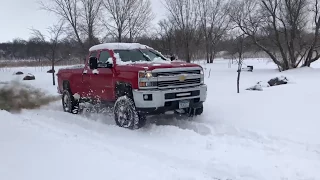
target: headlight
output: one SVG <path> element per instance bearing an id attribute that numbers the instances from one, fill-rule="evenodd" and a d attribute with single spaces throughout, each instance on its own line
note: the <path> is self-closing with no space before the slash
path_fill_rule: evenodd
<path id="1" fill-rule="evenodd" d="M 203 69 L 200 70 L 201 80 L 201 84 L 204 84 L 204 73 Z"/>
<path id="2" fill-rule="evenodd" d="M 148 72 L 139 72 L 139 78 L 148 78 L 148 79 L 152 77 L 153 76 L 151 72 L 147 71 Z"/>
<path id="3" fill-rule="evenodd" d="M 139 88 L 155 88 L 157 85 L 157 78 L 153 76 L 151 71 L 140 71 L 138 74 Z"/>

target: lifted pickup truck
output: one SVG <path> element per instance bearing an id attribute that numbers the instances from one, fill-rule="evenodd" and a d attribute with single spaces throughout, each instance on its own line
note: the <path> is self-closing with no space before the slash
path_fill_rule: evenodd
<path id="1" fill-rule="evenodd" d="M 182 62 L 175 62 L 166 58 L 159 52 L 148 46 L 136 43 L 106 43 L 93 46 L 89 50 L 89 54 L 86 62 L 83 66 L 61 69 L 57 72 L 58 82 L 58 91 L 62 96 L 63 111 L 76 114 L 80 112 L 82 102 L 98 102 L 110 105 L 117 125 L 121 127 L 132 129 L 138 129 L 145 125 L 147 115 L 155 115 L 164 113 L 168 111 L 172 111 L 192 116 L 201 115 L 203 111 L 203 103 L 206 99 L 207 93 L 207 87 L 204 83 L 204 79 L 203 70 L 201 66 L 195 64 Z"/>

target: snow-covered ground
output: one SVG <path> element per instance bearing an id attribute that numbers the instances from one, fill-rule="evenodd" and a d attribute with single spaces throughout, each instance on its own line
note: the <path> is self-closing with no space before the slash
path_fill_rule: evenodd
<path id="1" fill-rule="evenodd" d="M 88 117 L 63 113 L 60 100 L 37 110 L 25 110 L 18 114 L 14 114 L 4 111 L 0 111 L 0 179 L 7 180 L 68 180 L 72 179 L 83 180 L 91 179 L 98 180 L 112 179 L 131 180 L 181 179 L 188 180 L 320 180 L 320 114 L 319 110 L 320 94 L 320 63 L 315 63 L 312 68 L 305 68 L 279 73 L 274 65 L 264 60 L 246 60 L 245 64 L 254 66 L 254 72 L 242 72 L 241 77 L 241 94 L 236 94 L 236 65 L 229 66 L 227 61 L 220 60 L 210 65 L 203 65 L 206 69 L 206 77 L 205 81 L 208 86 L 208 98 L 205 104 L 205 110 L 203 115 L 192 120 L 177 119 L 169 116 L 152 117 L 145 128 L 133 131 L 117 127 L 112 118 L 99 115 L 92 115 Z M 56 94 L 56 87 L 51 85 L 51 75 L 45 72 L 50 68 L 17 68 L 0 70 L 1 81 L 8 81 L 21 78 L 11 74 L 18 70 L 35 74 L 37 79 L 26 83 L 45 90 L 50 94 Z M 286 85 L 266 88 L 262 91 L 245 91 L 259 81 L 266 81 L 280 75 L 288 76 L 290 83 Z"/>

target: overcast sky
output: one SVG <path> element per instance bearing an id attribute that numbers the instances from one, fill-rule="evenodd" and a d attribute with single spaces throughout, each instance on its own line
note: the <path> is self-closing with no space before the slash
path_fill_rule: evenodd
<path id="1" fill-rule="evenodd" d="M 27 40 L 30 36 L 30 28 L 34 28 L 43 31 L 45 31 L 47 27 L 51 25 L 57 21 L 55 15 L 39 9 L 39 4 L 38 6 L 37 0 L 1 0 L 0 9 L 0 42 L 10 41 L 15 38 L 21 38 Z M 161 2 L 161 0 L 152 0 L 152 7 L 154 12 L 157 16 L 155 22 L 163 17 L 165 11 Z"/>

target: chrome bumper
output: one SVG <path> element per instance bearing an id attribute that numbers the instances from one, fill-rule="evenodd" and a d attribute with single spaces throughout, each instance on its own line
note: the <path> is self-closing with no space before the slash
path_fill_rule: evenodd
<path id="1" fill-rule="evenodd" d="M 183 100 L 190 99 L 194 99 L 199 98 L 200 102 L 204 102 L 206 100 L 207 96 L 207 86 L 205 85 L 201 85 L 199 86 L 187 88 L 174 89 L 162 90 L 133 90 L 133 96 L 136 108 L 155 108 L 164 107 L 166 102 Z M 188 92 L 192 92 L 195 91 L 200 91 L 199 95 L 191 96 L 187 97 Z M 166 99 L 166 94 L 176 94 L 174 98 Z M 152 95 L 152 100 L 146 100 L 144 99 L 144 95 Z"/>

